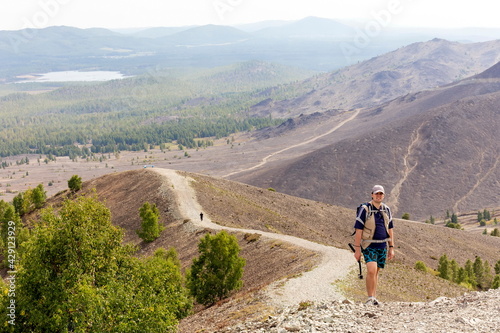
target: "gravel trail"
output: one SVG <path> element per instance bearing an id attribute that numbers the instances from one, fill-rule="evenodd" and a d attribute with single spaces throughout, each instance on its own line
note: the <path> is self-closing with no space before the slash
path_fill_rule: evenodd
<path id="1" fill-rule="evenodd" d="M 305 301 L 312 301 L 317 302 L 339 300 L 345 299 L 336 289 L 333 284 L 337 280 L 344 279 L 356 264 L 350 252 L 345 250 L 312 242 L 307 240 L 287 235 L 265 232 L 258 230 L 230 228 L 213 223 L 207 214 L 200 221 L 200 214 L 203 210 L 196 198 L 196 194 L 190 183 L 196 181 L 189 177 L 181 175 L 174 170 L 158 168 L 153 168 L 156 172 L 165 177 L 172 187 L 178 201 L 179 212 L 184 219 L 188 219 L 198 228 L 207 228 L 215 230 L 224 230 L 259 234 L 263 237 L 290 243 L 297 246 L 320 253 L 322 260 L 316 267 L 298 277 L 287 280 L 284 284 L 279 281 L 270 285 L 266 291 L 277 306 L 290 306 Z"/>
<path id="2" fill-rule="evenodd" d="M 415 332 L 452 333 L 473 332 L 496 333 L 500 324 L 500 289 L 483 292 L 471 292 L 457 298 L 442 297 L 430 302 L 395 302 L 383 303 L 379 306 L 370 306 L 349 301 L 339 294 L 331 284 L 338 279 L 344 279 L 350 270 L 354 268 L 352 256 L 348 251 L 326 246 L 295 237 L 253 230 L 229 228 L 212 223 L 209 216 L 205 215 L 203 221 L 200 220 L 201 205 L 197 202 L 195 191 L 190 185 L 192 178 L 183 176 L 171 169 L 155 169 L 173 188 L 178 200 L 179 212 L 183 218 L 191 220 L 194 228 L 203 228 L 254 233 L 258 233 L 265 237 L 291 243 L 322 254 L 322 262 L 311 271 L 303 273 L 300 277 L 287 280 L 284 284 L 277 282 L 268 287 L 267 294 L 280 309 L 276 315 L 263 321 L 245 322 L 216 331 L 220 333 L 282 333 L 339 332 L 343 333 L 362 332 L 390 332 L 396 333 Z M 310 305 L 302 308 L 297 304 L 305 300 Z"/>

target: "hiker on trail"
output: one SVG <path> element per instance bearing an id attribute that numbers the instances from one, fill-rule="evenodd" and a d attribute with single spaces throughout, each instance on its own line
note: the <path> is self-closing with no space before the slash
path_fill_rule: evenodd
<path id="1" fill-rule="evenodd" d="M 201 211 L 200 216 L 200 220 L 203 221 L 203 214 Z"/>
<path id="2" fill-rule="evenodd" d="M 385 268 L 386 258 L 390 260 L 394 258 L 394 240 L 392 215 L 389 207 L 382 202 L 386 193 L 381 185 L 375 185 L 372 190 L 371 197 L 371 201 L 358 207 L 357 215 L 355 225 L 355 235 L 354 244 L 355 250 L 354 257 L 359 263 L 362 253 L 365 261 L 367 270 L 366 283 L 366 288 L 368 296 L 368 300 L 366 304 L 378 305 L 379 303 L 376 297 L 379 270 Z"/>

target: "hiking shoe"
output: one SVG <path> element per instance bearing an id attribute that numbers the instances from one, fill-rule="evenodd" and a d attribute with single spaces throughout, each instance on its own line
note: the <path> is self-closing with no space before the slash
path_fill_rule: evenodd
<path id="1" fill-rule="evenodd" d="M 376 298 L 374 297 L 369 297 L 367 301 L 366 300 L 365 305 L 378 305 L 380 304 Z"/>

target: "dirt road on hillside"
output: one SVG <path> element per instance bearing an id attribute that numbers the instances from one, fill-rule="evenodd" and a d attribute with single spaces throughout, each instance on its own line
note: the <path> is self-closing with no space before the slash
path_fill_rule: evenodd
<path id="1" fill-rule="evenodd" d="M 295 144 L 274 152 L 264 157 L 261 162 L 251 167 L 245 169 L 232 172 L 225 175 L 221 176 L 222 178 L 226 178 L 231 176 L 237 174 L 256 169 L 263 166 L 267 163 L 269 159 L 276 155 L 280 154 L 284 152 L 301 146 L 309 144 L 313 142 L 334 132 L 347 123 L 357 117 L 361 109 L 357 109 L 350 117 L 344 120 L 337 125 L 328 131 L 319 135 L 313 137 L 302 142 Z"/>
<path id="2" fill-rule="evenodd" d="M 278 306 L 286 306 L 296 304 L 302 301 L 323 301 L 340 300 L 345 298 L 336 290 L 333 283 L 338 280 L 345 279 L 350 271 L 355 268 L 355 263 L 350 253 L 345 250 L 323 245 L 292 236 L 265 232 L 258 230 L 229 228 L 213 223 L 210 218 L 205 214 L 201 222 L 200 214 L 203 210 L 196 198 L 196 194 L 190 184 L 194 179 L 180 175 L 175 170 L 158 168 L 154 168 L 155 171 L 164 176 L 175 192 L 179 211 L 182 218 L 189 219 L 196 227 L 250 233 L 257 233 L 266 238 L 283 241 L 320 253 L 322 257 L 321 263 L 311 271 L 303 273 L 300 277 L 287 280 L 286 283 L 276 282 L 269 286 L 266 292 Z"/>

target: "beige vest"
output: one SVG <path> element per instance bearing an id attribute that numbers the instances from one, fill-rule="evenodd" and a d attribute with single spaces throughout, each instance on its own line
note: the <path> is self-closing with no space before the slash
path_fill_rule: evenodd
<path id="1" fill-rule="evenodd" d="M 388 238 L 383 240 L 373 240 L 373 238 L 376 226 L 373 210 L 366 205 L 361 205 L 365 210 L 368 217 L 364 224 L 364 228 L 362 234 L 362 244 L 367 243 L 383 243 L 388 242 L 392 239 Z M 380 212 L 382 213 L 387 234 L 389 234 L 389 217 L 385 208 L 385 204 L 382 204 Z"/>

